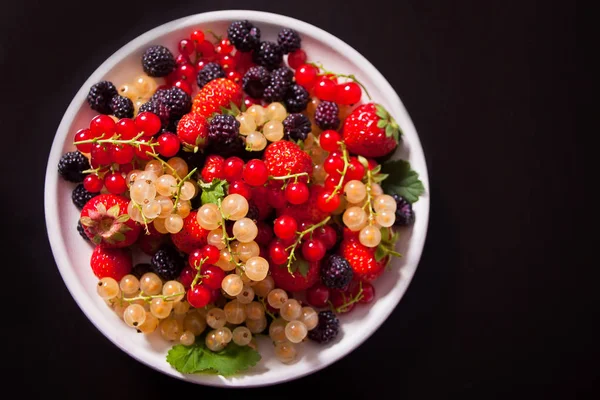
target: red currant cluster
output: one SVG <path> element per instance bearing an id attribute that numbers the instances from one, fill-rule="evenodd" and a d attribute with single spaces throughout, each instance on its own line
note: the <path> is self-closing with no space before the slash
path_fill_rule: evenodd
<path id="1" fill-rule="evenodd" d="M 337 289 L 331 289 L 321 283 L 317 283 L 306 291 L 306 300 L 312 307 L 322 308 L 330 306 L 338 313 L 346 313 L 352 311 L 357 304 L 368 304 L 374 299 L 375 293 L 373 285 L 368 282 L 362 282 L 352 281 L 345 290 Z"/>
<path id="2" fill-rule="evenodd" d="M 353 75 L 336 74 L 329 71 L 321 72 L 322 68 L 311 64 L 302 64 L 297 67 L 295 73 L 295 79 L 297 83 L 314 94 L 319 99 L 325 101 L 331 101 L 341 105 L 352 105 L 358 103 L 362 96 L 362 91 L 361 86 Z M 352 81 L 344 82 L 339 82 L 339 78 L 348 78 Z"/>

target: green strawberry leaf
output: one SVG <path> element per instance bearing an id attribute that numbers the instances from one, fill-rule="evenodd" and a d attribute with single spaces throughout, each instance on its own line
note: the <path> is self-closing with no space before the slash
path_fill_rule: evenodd
<path id="1" fill-rule="evenodd" d="M 364 168 L 368 170 L 369 168 L 368 160 L 364 157 L 359 155 L 358 157 L 358 161 L 362 164 Z"/>
<path id="2" fill-rule="evenodd" d="M 381 105 L 380 104 L 376 104 L 375 107 L 376 111 L 376 115 L 382 120 L 387 120 L 389 116 L 389 114 L 385 108 Z"/>
<path id="3" fill-rule="evenodd" d="M 387 120 L 383 119 L 380 119 L 377 123 L 377 127 L 380 128 L 385 128 L 387 124 Z"/>
<path id="4" fill-rule="evenodd" d="M 115 206 L 110 207 L 107 211 L 107 213 L 108 215 L 114 217 L 112 218 L 116 218 L 119 216 L 120 208 L 118 204 L 113 205 Z"/>
<path id="5" fill-rule="evenodd" d="M 114 232 L 111 237 L 114 241 L 120 242 L 124 241 L 126 237 L 125 236 L 123 233 L 119 232 Z"/>
<path id="6" fill-rule="evenodd" d="M 217 204 L 219 200 L 225 197 L 225 191 L 227 182 L 216 178 L 212 182 L 208 183 L 204 183 L 199 180 L 199 185 L 202 190 L 201 199 L 202 204 L 212 203 Z"/>
<path id="7" fill-rule="evenodd" d="M 418 177 L 418 173 L 411 169 L 410 163 L 404 160 L 395 160 L 385 162 L 382 167 L 382 172 L 389 175 L 382 183 L 382 187 L 385 193 L 390 194 L 397 194 L 401 196 L 411 203 L 417 202 L 419 198 L 425 191 L 423 184 Z"/>
<path id="8" fill-rule="evenodd" d="M 375 258 L 377 262 L 381 261 L 387 254 L 383 246 L 377 246 L 375 253 Z"/>
<path id="9" fill-rule="evenodd" d="M 89 227 L 95 226 L 96 224 L 90 217 L 86 216 L 80 218 L 80 221 L 82 225 Z"/>
<path id="10" fill-rule="evenodd" d="M 122 214 L 116 218 L 115 222 L 119 223 L 123 223 L 127 222 L 130 218 L 131 217 L 127 214 Z"/>

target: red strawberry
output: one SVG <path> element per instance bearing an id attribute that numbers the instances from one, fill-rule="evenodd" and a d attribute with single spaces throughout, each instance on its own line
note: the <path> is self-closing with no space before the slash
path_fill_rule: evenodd
<path id="1" fill-rule="evenodd" d="M 309 155 L 300 148 L 296 143 L 284 140 L 269 144 L 264 151 L 263 160 L 267 167 L 269 174 L 275 176 L 283 176 L 293 174 L 305 172 L 312 175 L 313 163 Z M 299 179 L 305 181 L 306 179 Z"/>
<path id="2" fill-rule="evenodd" d="M 218 155 L 211 155 L 206 158 L 204 166 L 201 172 L 202 179 L 205 183 L 212 182 L 216 178 L 223 180 L 225 179 L 224 168 L 224 158 Z"/>
<path id="3" fill-rule="evenodd" d="M 316 205 L 317 199 L 322 190 L 324 190 L 323 186 L 317 185 L 310 186 L 310 193 L 309 198 L 304 204 L 296 205 L 288 204 L 285 208 L 277 210 L 278 212 L 278 216 L 287 215 L 294 217 L 298 224 L 306 221 L 312 223 L 316 223 L 322 220 L 328 216 L 328 213 L 321 211 Z"/>
<path id="4" fill-rule="evenodd" d="M 100 246 L 95 246 L 90 262 L 93 273 L 100 279 L 106 277 L 110 277 L 118 281 L 119 281 L 132 270 L 132 261 L 131 252 L 127 249 L 122 249 L 108 248 Z"/>
<path id="5" fill-rule="evenodd" d="M 374 280 L 382 274 L 389 260 L 389 256 L 385 256 L 381 260 L 377 261 L 375 256 L 376 248 L 370 248 L 363 245 L 356 239 L 349 239 L 341 242 L 339 251 L 340 255 L 346 259 L 349 263 L 354 272 L 356 278 L 362 280 L 369 282 Z"/>
<path id="6" fill-rule="evenodd" d="M 395 149 L 398 143 L 400 132 L 398 124 L 381 105 L 373 103 L 369 103 L 358 107 L 346 118 L 343 128 L 343 138 L 348 150 L 352 153 L 368 157 L 379 157 L 387 155 Z"/>
<path id="7" fill-rule="evenodd" d="M 167 236 L 157 231 L 153 224 L 148 224 L 148 229 L 149 233 L 142 231 L 136 243 L 143 252 L 151 256 L 157 251 L 166 240 Z"/>
<path id="8" fill-rule="evenodd" d="M 196 113 L 208 118 L 215 112 L 219 112 L 221 107 L 229 108 L 232 101 L 237 107 L 241 106 L 242 96 L 242 90 L 240 86 L 234 82 L 226 78 L 219 78 L 213 80 L 206 84 L 194 98 L 193 101 L 192 112 Z"/>
<path id="9" fill-rule="evenodd" d="M 131 219 L 127 213 L 127 208 L 129 203 L 128 199 L 122 196 L 111 194 L 102 194 L 93 198 L 86 203 L 81 212 L 80 221 L 84 227 L 84 231 L 93 243 L 109 248 L 120 248 L 129 246 L 134 243 L 137 239 L 141 230 L 141 226 Z"/>
<path id="10" fill-rule="evenodd" d="M 209 231 L 202 228 L 197 221 L 196 214 L 197 216 L 197 211 L 193 211 L 183 220 L 184 224 L 182 230 L 175 234 L 171 234 L 171 238 L 174 245 L 181 251 L 188 254 L 197 249 L 202 247 L 207 244 L 207 236 Z"/>
<path id="11" fill-rule="evenodd" d="M 270 268 L 271 275 L 275 282 L 276 287 L 280 288 L 287 291 L 294 292 L 305 290 L 314 285 L 319 279 L 320 263 L 316 262 L 308 263 L 308 272 L 304 277 L 299 270 L 294 271 L 294 267 L 298 265 L 299 262 L 306 263 L 308 262 L 302 259 L 297 259 L 292 266 L 293 274 L 290 274 L 286 265 L 274 265 L 272 262 Z"/>
<path id="12" fill-rule="evenodd" d="M 205 117 L 199 114 L 190 113 L 183 116 L 179 121 L 177 127 L 177 135 L 184 146 L 190 149 L 201 149 L 205 147 L 208 135 L 208 122 Z"/>

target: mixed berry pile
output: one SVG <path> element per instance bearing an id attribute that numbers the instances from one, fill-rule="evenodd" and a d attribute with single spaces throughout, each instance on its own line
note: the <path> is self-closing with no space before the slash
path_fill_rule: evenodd
<path id="1" fill-rule="evenodd" d="M 225 374 L 245 369 L 258 360 L 254 336 L 264 334 L 272 338 L 277 358 L 287 364 L 297 359 L 298 344 L 308 339 L 327 344 L 339 334 L 338 316 L 377 298 L 371 282 L 380 277 L 396 252 L 394 248 L 401 227 L 414 223 L 412 204 L 424 191 L 417 175 L 404 160 L 388 161 L 400 140 L 400 127 L 380 104 L 360 101 L 369 95 L 354 76 L 327 71 L 321 64 L 309 63 L 299 35 L 291 29 L 282 29 L 275 42 L 262 40 L 260 29 L 248 21 L 232 22 L 224 39 L 209 31 L 196 30 L 178 43 L 177 55 L 163 45 L 150 46 L 142 55 L 139 76 L 128 82 L 99 82 L 91 87 L 86 101 L 97 113 L 88 126 L 75 133 L 74 144 L 77 150 L 63 155 L 57 169 L 65 180 L 77 183 L 72 193 L 73 202 L 82 212 L 76 228 L 84 239 L 94 245 L 90 265 L 98 281 L 97 292 L 131 328 L 148 335 L 156 331 L 167 341 L 177 342 L 166 359 L 181 372 L 212 370 Z"/>

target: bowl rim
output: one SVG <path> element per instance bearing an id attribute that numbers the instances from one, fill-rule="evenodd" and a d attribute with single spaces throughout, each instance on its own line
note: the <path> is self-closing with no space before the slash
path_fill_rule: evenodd
<path id="1" fill-rule="evenodd" d="M 57 129 L 48 158 L 44 188 L 45 219 L 47 232 L 53 255 L 61 276 L 71 295 L 91 323 L 113 344 L 139 362 L 157 371 L 187 382 L 218 387 L 257 387 L 273 385 L 300 378 L 316 372 L 334 363 L 349 354 L 361 345 L 387 320 L 406 292 L 420 261 L 428 230 L 430 202 L 429 179 L 426 161 L 421 143 L 411 118 L 398 95 L 382 74 L 360 53 L 342 40 L 324 30 L 306 22 L 290 17 L 274 13 L 251 10 L 236 9 L 215 11 L 194 14 L 167 22 L 143 33 L 127 43 L 105 60 L 89 77 L 74 96 L 65 112 Z M 165 362 L 166 368 L 154 364 L 127 348 L 112 337 L 109 331 L 99 323 L 94 305 L 83 303 L 85 289 L 74 275 L 68 270 L 72 268 L 68 260 L 66 244 L 59 230 L 58 205 L 57 195 L 58 175 L 55 160 L 59 159 L 72 121 L 85 99 L 90 86 L 101 79 L 107 72 L 142 45 L 153 40 L 157 40 L 166 33 L 184 27 L 206 23 L 234 21 L 234 20 L 247 19 L 258 24 L 265 23 L 285 26 L 309 34 L 313 37 L 334 47 L 347 58 L 360 65 L 362 70 L 369 74 L 375 85 L 385 92 L 387 101 L 394 104 L 403 114 L 405 123 L 402 127 L 404 131 L 411 130 L 414 134 L 411 138 L 411 154 L 422 160 L 417 171 L 426 190 L 426 195 L 419 200 L 425 204 L 420 206 L 419 223 L 421 231 L 414 230 L 411 241 L 418 241 L 411 245 L 415 265 L 407 275 L 403 275 L 407 285 L 393 298 L 394 307 L 385 310 L 378 321 L 352 337 L 361 336 L 350 347 L 337 353 L 330 358 L 295 376 L 254 382 L 245 382 L 217 380 L 200 381 L 186 378 L 187 375 L 178 372 Z"/>

